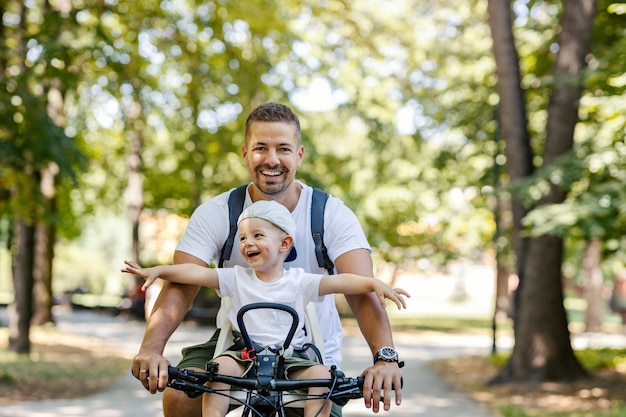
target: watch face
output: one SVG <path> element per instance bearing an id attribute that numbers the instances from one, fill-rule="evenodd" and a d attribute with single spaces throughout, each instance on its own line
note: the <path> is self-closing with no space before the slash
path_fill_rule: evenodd
<path id="1" fill-rule="evenodd" d="M 381 359 L 386 360 L 395 360 L 397 359 L 397 355 L 396 350 L 390 347 L 385 347 L 380 350 L 380 353 Z"/>

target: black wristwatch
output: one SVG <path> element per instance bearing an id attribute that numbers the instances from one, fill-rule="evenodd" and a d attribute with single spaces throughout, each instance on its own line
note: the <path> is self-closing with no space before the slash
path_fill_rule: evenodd
<path id="1" fill-rule="evenodd" d="M 398 363 L 398 366 L 401 367 L 404 365 L 404 362 L 400 362 L 398 354 L 396 350 L 392 347 L 385 346 L 376 352 L 373 358 L 374 363 L 379 361 L 390 362 L 394 362 Z"/>

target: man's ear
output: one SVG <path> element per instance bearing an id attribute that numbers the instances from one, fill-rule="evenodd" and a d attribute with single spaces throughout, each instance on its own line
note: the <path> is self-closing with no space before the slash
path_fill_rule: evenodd
<path id="1" fill-rule="evenodd" d="M 279 250 L 282 252 L 289 252 L 294 243 L 294 238 L 290 235 L 285 235 L 282 237 L 281 244 Z"/>
<path id="2" fill-rule="evenodd" d="M 303 145 L 300 145 L 297 153 L 298 155 L 298 159 L 297 166 L 299 169 L 302 164 L 304 156 L 305 149 Z"/>

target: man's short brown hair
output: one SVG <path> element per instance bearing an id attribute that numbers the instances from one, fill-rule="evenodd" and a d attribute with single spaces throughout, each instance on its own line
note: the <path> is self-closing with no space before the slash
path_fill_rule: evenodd
<path id="1" fill-rule="evenodd" d="M 287 106 L 282 104 L 270 102 L 262 104 L 255 108 L 247 117 L 245 125 L 245 137 L 247 142 L 249 129 L 252 122 L 256 121 L 275 122 L 286 122 L 293 123 L 296 129 L 296 138 L 299 144 L 301 141 L 301 130 L 298 116 Z"/>

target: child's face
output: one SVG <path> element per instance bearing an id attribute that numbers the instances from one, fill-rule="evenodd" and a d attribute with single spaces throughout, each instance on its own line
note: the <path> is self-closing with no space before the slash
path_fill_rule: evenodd
<path id="1" fill-rule="evenodd" d="M 271 223 L 263 219 L 253 217 L 242 220 L 239 225 L 240 243 L 240 253 L 249 265 L 254 269 L 261 270 L 274 266 L 278 262 L 282 265 L 285 256 L 285 252 L 290 248 L 291 242 L 283 231 Z"/>

